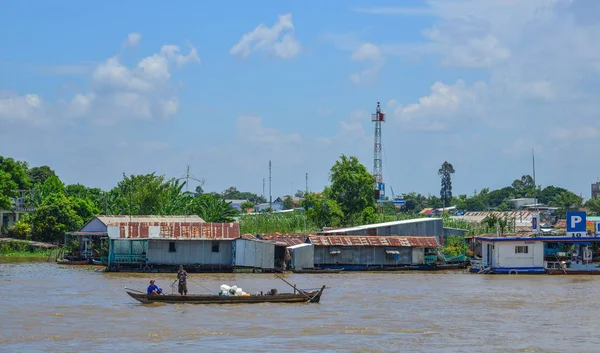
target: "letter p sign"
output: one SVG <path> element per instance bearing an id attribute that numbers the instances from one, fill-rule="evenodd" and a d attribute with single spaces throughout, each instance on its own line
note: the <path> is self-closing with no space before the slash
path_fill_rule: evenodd
<path id="1" fill-rule="evenodd" d="M 576 228 L 578 224 L 580 224 L 582 221 L 582 217 L 578 216 L 572 216 L 570 221 L 571 223 L 570 229 L 571 228 Z"/>
<path id="2" fill-rule="evenodd" d="M 567 233 L 572 232 L 581 232 L 586 233 L 586 212 L 567 212 Z"/>

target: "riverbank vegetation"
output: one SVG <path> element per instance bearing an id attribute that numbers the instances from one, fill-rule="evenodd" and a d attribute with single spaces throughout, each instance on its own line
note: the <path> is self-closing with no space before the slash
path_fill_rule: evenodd
<path id="1" fill-rule="evenodd" d="M 95 215 L 198 215 L 208 222 L 231 222 L 239 219 L 242 232 L 254 234 L 267 233 L 311 233 L 326 227 L 340 227 L 425 217 L 419 212 L 428 208 L 440 208 L 455 205 L 459 211 L 480 211 L 489 210 L 508 211 L 514 208 L 508 200 L 512 198 L 531 197 L 542 203 L 558 207 L 558 215 L 563 217 L 566 211 L 584 206 L 582 198 L 563 188 L 552 186 L 541 187 L 533 182 L 533 178 L 527 175 L 498 190 L 482 189 L 470 195 L 462 194 L 453 197 L 451 177 L 455 171 L 452 165 L 446 161 L 438 172 L 441 178 L 441 188 L 440 197 L 412 192 L 396 195 L 392 193 L 391 198 L 404 200 L 404 206 L 398 208 L 392 203 L 376 203 L 373 191 L 373 177 L 357 158 L 342 155 L 330 170 L 330 184 L 322 190 L 313 191 L 305 190 L 283 198 L 286 210 L 296 208 L 293 212 L 248 214 L 246 210 L 266 201 L 264 197 L 250 192 L 243 192 L 232 186 L 222 192 L 205 192 L 200 185 L 192 192 L 187 192 L 184 180 L 154 174 L 126 175 L 111 189 L 107 191 L 78 184 L 65 185 L 49 166 L 30 167 L 27 162 L 0 156 L 0 208 L 9 209 L 14 206 L 14 199 L 23 196 L 16 190 L 34 190 L 23 197 L 20 207 L 36 209 L 32 214 L 25 214 L 11 229 L 2 229 L 2 233 L 15 238 L 52 242 L 63 242 L 65 232 L 76 230 Z M 446 217 L 445 226 L 453 228 L 466 229 L 469 236 L 493 232 L 499 227 L 504 231 L 511 230 L 511 223 L 503 220 L 481 224 L 468 223 Z M 585 205 L 591 214 L 600 214 L 600 199 L 588 201 Z M 234 209 L 227 199 L 249 200 L 241 206 L 243 211 Z M 295 206 L 291 196 L 302 197 L 302 201 Z"/>
<path id="2" fill-rule="evenodd" d="M 57 253 L 55 248 L 42 247 L 31 244 L 30 242 L 17 240 L 12 240 L 10 241 L 4 241 L 0 242 L 0 256 L 13 257 L 42 257 L 46 258 L 50 257 L 53 253 Z"/>

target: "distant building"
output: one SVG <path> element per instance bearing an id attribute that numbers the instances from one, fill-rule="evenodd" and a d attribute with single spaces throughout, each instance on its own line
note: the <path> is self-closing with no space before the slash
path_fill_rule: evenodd
<path id="1" fill-rule="evenodd" d="M 238 210 L 242 210 L 242 205 L 245 203 L 249 202 L 249 200 L 240 200 L 230 199 L 226 199 L 225 202 L 231 203 L 231 206 Z"/>
<path id="2" fill-rule="evenodd" d="M 594 199 L 600 196 L 600 180 L 599 182 L 593 183 L 591 185 L 591 198 Z"/>
<path id="3" fill-rule="evenodd" d="M 514 207 L 518 210 L 530 205 L 535 205 L 536 203 L 536 199 L 534 198 L 517 198 L 515 199 L 510 199 L 509 202 L 513 203 Z"/>
<path id="4" fill-rule="evenodd" d="M 23 214 L 28 213 L 32 213 L 36 210 L 33 205 L 34 203 L 34 195 L 37 190 L 17 190 L 19 196 L 16 198 L 11 198 L 12 206 L 10 210 L 0 210 L 0 228 L 8 228 L 14 226 L 16 222 L 18 222 Z"/>

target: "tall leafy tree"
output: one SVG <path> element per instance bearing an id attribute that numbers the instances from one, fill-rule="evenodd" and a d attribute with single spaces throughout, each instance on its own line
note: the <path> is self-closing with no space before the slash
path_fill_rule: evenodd
<path id="1" fill-rule="evenodd" d="M 551 203 L 554 206 L 558 207 L 557 215 L 562 218 L 565 218 L 568 211 L 579 209 L 581 206 L 582 208 L 583 198 L 569 191 L 558 194 Z"/>
<path id="2" fill-rule="evenodd" d="M 345 224 L 351 224 L 360 221 L 363 210 L 369 207 L 374 207 L 375 202 L 373 185 L 374 181 L 373 177 L 367 170 L 365 166 L 360 163 L 357 157 L 348 157 L 343 154 L 337 162 L 331 167 L 330 176 L 331 185 L 325 191 L 325 195 L 339 205 L 345 217 Z"/>
<path id="3" fill-rule="evenodd" d="M 207 194 L 194 198 L 192 205 L 193 212 L 207 222 L 211 222 L 224 223 L 233 222 L 238 211 L 231 205 L 231 203 L 221 199 L 217 199 Z"/>
<path id="4" fill-rule="evenodd" d="M 294 208 L 294 204 L 293 199 L 289 196 L 288 196 L 284 198 L 283 203 L 283 208 L 286 210 L 292 209 Z"/>
<path id="5" fill-rule="evenodd" d="M 26 162 L 22 162 L 16 161 L 12 158 L 0 156 L 0 170 L 4 171 L 10 175 L 12 181 L 17 184 L 17 189 L 30 189 L 32 185 L 28 175 L 27 176 L 28 165 Z"/>
<path id="6" fill-rule="evenodd" d="M 75 209 L 72 201 L 67 198 L 64 194 L 52 194 L 45 199 L 43 204 L 35 210 L 32 220 L 32 240 L 58 242 L 64 240 L 65 232 L 77 230 L 82 226 L 84 222 Z"/>
<path id="7" fill-rule="evenodd" d="M 441 184 L 440 199 L 442 200 L 443 206 L 449 206 L 450 202 L 452 199 L 452 189 L 451 174 L 455 173 L 454 167 L 449 163 L 446 160 L 438 171 L 438 173 L 441 177 Z"/>
<path id="8" fill-rule="evenodd" d="M 325 198 L 324 195 L 316 194 L 308 194 L 302 202 L 302 207 L 304 207 L 306 211 L 306 218 L 320 228 L 327 227 L 337 227 L 343 225 L 344 219 L 344 215 L 339 205 L 333 200 Z"/>
<path id="9" fill-rule="evenodd" d="M 49 166 L 45 165 L 38 167 L 34 167 L 30 169 L 29 169 L 27 173 L 33 185 L 42 184 L 50 177 L 52 176 L 56 176 L 55 171 L 50 168 Z"/>
<path id="10" fill-rule="evenodd" d="M 4 209 L 6 210 L 11 209 L 12 204 L 11 197 L 17 197 L 16 191 L 18 186 L 12 179 L 10 174 L 0 169 L 0 209 Z"/>
<path id="11" fill-rule="evenodd" d="M 141 175 L 133 175 L 127 176 L 123 173 L 123 179 L 117 185 L 119 200 L 118 200 L 121 211 L 125 214 L 140 215 L 158 215 L 167 201 L 167 190 L 169 187 L 169 183 L 165 181 L 164 176 L 156 176 L 155 173 Z"/>

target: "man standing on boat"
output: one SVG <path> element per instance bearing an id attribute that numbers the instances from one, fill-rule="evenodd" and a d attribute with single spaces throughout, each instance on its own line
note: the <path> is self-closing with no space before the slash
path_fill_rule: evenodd
<path id="1" fill-rule="evenodd" d="M 188 291 L 187 288 L 187 272 L 184 270 L 182 265 L 180 265 L 178 270 L 177 277 L 179 282 L 178 287 L 178 291 L 180 295 L 186 295 Z"/>
<path id="2" fill-rule="evenodd" d="M 155 285 L 155 280 L 150 280 L 150 285 L 148 286 L 147 293 L 149 295 L 158 295 L 162 294 L 162 289 Z"/>

